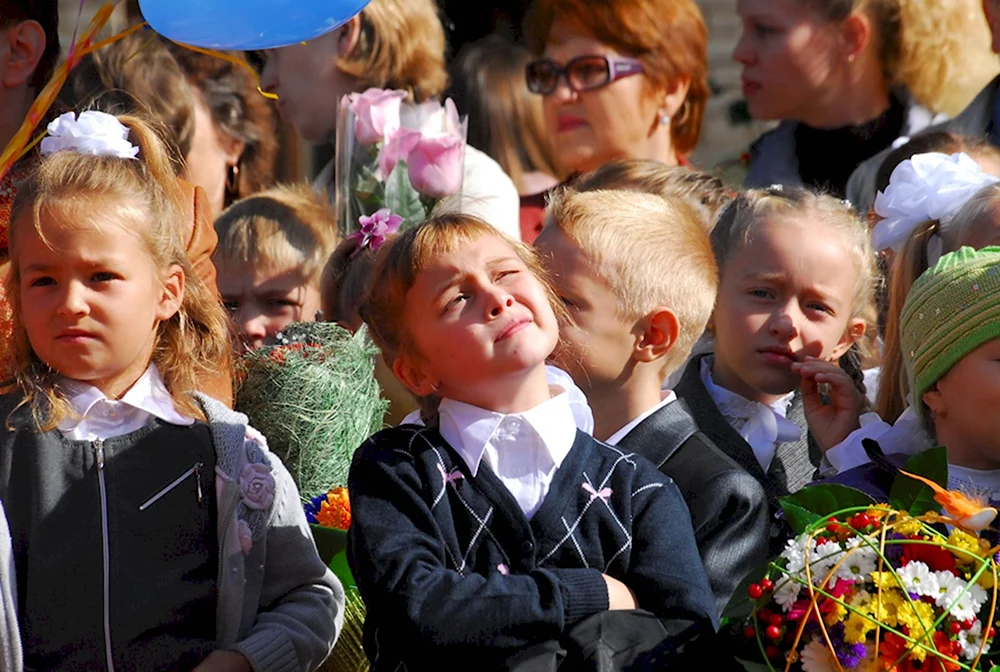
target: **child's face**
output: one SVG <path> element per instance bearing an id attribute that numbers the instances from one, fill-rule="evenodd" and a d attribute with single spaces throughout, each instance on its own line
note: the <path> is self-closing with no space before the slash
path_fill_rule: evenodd
<path id="1" fill-rule="evenodd" d="M 18 223 L 22 232 L 17 243 L 21 315 L 32 349 L 40 359 L 64 377 L 92 384 L 111 398 L 120 397 L 147 368 L 155 345 L 157 325 L 173 316 L 182 304 L 184 271 L 177 265 L 160 274 L 138 237 L 123 223 L 102 221 L 99 227 L 75 211 L 63 213 L 56 208 L 49 216 L 42 216 L 41 229 L 53 248 L 45 245 L 32 226 L 30 212 L 22 214 L 24 221 Z"/>
<path id="2" fill-rule="evenodd" d="M 620 316 L 617 298 L 607 284 L 592 268 L 591 264 L 577 245 L 553 225 L 543 230 L 535 244 L 552 276 L 556 291 L 568 308 L 573 321 L 562 328 L 557 356 L 557 364 L 571 374 L 577 385 L 587 393 L 602 386 L 622 381 L 628 374 L 628 365 L 632 358 L 636 337 L 632 332 L 637 328 L 636 322 L 623 320 Z"/>
<path id="3" fill-rule="evenodd" d="M 1000 469 L 1000 375 L 1000 339 L 994 339 L 969 353 L 951 368 L 930 391 L 924 393 L 923 401 L 934 415 L 934 423 L 937 442 L 949 446 L 949 460 L 970 468 L 987 469 Z"/>
<path id="4" fill-rule="evenodd" d="M 320 292 L 314 284 L 306 281 L 297 268 L 271 271 L 244 267 L 233 268 L 221 263 L 218 268 L 217 284 L 225 306 L 238 329 L 243 346 L 252 349 L 262 347 L 269 339 L 293 322 L 313 322 L 320 308 Z"/>
<path id="5" fill-rule="evenodd" d="M 442 396 L 488 408 L 509 402 L 509 396 L 528 375 L 544 370 L 544 362 L 555 347 L 558 337 L 558 324 L 543 286 L 507 243 L 493 236 L 483 236 L 435 258 L 419 273 L 406 298 L 404 322 L 416 353 L 402 355 L 394 364 L 394 370 L 413 392 L 424 396 L 435 391 Z"/>
<path id="6" fill-rule="evenodd" d="M 724 267 L 713 321 L 716 346 L 714 377 L 716 383 L 749 399 L 769 403 L 800 386 L 800 376 L 791 370 L 791 364 L 808 356 L 835 362 L 863 333 L 865 321 L 851 317 L 854 293 L 859 270 L 842 236 L 818 222 L 773 219 L 760 223 L 751 242 L 734 252 Z"/>

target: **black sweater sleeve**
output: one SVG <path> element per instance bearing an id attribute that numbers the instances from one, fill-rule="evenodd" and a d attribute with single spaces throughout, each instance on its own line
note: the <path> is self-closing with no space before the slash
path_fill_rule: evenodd
<path id="1" fill-rule="evenodd" d="M 385 432 L 372 438 L 356 453 L 348 482 L 353 515 L 348 540 L 348 561 L 370 614 L 402 631 L 398 633 L 433 646 L 472 645 L 509 649 L 559 637 L 566 627 L 590 615 L 608 608 L 607 588 L 600 571 L 593 569 L 538 569 L 522 574 L 477 574 L 464 569 L 464 561 L 445 542 L 433 509 L 428 465 L 400 448 L 385 444 Z"/>

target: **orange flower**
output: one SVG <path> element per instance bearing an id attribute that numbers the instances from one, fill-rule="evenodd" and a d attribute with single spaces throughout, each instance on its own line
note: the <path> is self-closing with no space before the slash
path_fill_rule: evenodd
<path id="1" fill-rule="evenodd" d="M 349 498 L 347 489 L 343 487 L 338 487 L 333 489 L 327 494 L 327 498 L 322 503 L 316 517 L 319 524 L 325 527 L 347 530 L 351 522 L 351 512 Z"/>

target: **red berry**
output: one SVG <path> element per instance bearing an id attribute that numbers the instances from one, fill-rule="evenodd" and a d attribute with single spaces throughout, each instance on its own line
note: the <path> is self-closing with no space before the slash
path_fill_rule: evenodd
<path id="1" fill-rule="evenodd" d="M 996 630 L 994 627 L 990 627 L 989 631 L 988 632 L 988 638 L 991 639 L 996 636 Z"/>
<path id="2" fill-rule="evenodd" d="M 772 645 L 770 645 L 765 648 L 765 653 L 768 658 L 774 659 L 779 655 L 779 651 L 777 647 Z"/>
<path id="3" fill-rule="evenodd" d="M 830 522 L 832 523 L 827 524 L 825 529 L 829 532 L 835 534 L 841 529 L 841 525 L 835 522 Z"/>
<path id="4" fill-rule="evenodd" d="M 772 615 L 768 622 L 771 626 L 775 626 L 779 627 L 783 625 L 785 620 L 783 616 L 779 614 L 774 614 L 776 615 Z"/>
<path id="5" fill-rule="evenodd" d="M 973 627 L 974 623 L 973 619 L 967 619 L 961 623 L 962 628 L 966 630 L 970 630 Z"/>
<path id="6" fill-rule="evenodd" d="M 854 516 L 849 522 L 850 526 L 857 530 L 861 530 L 870 526 L 872 522 L 871 517 L 864 513 L 861 513 Z"/>
<path id="7" fill-rule="evenodd" d="M 769 625 L 765 631 L 766 637 L 774 641 L 778 640 L 782 637 L 782 633 L 780 627 L 773 625 Z"/>
<path id="8" fill-rule="evenodd" d="M 761 582 L 762 587 L 765 592 L 769 592 L 773 590 L 774 586 L 773 581 L 768 578 L 764 578 Z"/>
<path id="9" fill-rule="evenodd" d="M 751 599 L 760 599 L 763 595 L 764 590 L 760 584 L 754 584 L 750 585 L 748 589 L 748 594 Z"/>
<path id="10" fill-rule="evenodd" d="M 743 634 L 746 639 L 754 639 L 756 636 L 756 629 L 751 625 L 744 628 Z"/>
<path id="11" fill-rule="evenodd" d="M 949 625 L 950 632 L 956 635 L 961 632 L 963 627 L 960 623 L 956 621 L 952 621 Z"/>
<path id="12" fill-rule="evenodd" d="M 758 620 L 764 623 L 768 623 L 773 615 L 773 612 L 767 608 L 763 608 L 758 613 Z"/>

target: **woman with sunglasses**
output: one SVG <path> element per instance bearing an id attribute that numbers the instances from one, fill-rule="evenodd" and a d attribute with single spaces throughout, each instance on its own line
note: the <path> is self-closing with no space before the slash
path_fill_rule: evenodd
<path id="1" fill-rule="evenodd" d="M 609 3 L 584 0 L 536 0 L 527 24 L 532 48 L 539 57 L 525 68 L 528 89 L 542 96 L 547 127 L 560 165 L 571 174 L 585 173 L 614 159 L 654 159 L 669 165 L 687 164 L 687 155 L 696 147 L 709 90 L 707 81 L 706 26 L 694 0 L 618 0 Z"/>
<path id="2" fill-rule="evenodd" d="M 751 148 L 746 186 L 782 185 L 815 187 L 844 198 L 849 177 L 859 164 L 891 145 L 899 136 L 909 136 L 940 119 L 914 100 L 899 76 L 903 35 L 900 0 L 738 0 L 737 7 L 744 29 L 732 57 L 743 67 L 742 84 L 750 114 L 757 119 L 782 121 L 776 128 L 760 137 Z M 948 3 L 922 3 L 928 11 L 942 12 L 950 10 L 929 7 Z"/>

